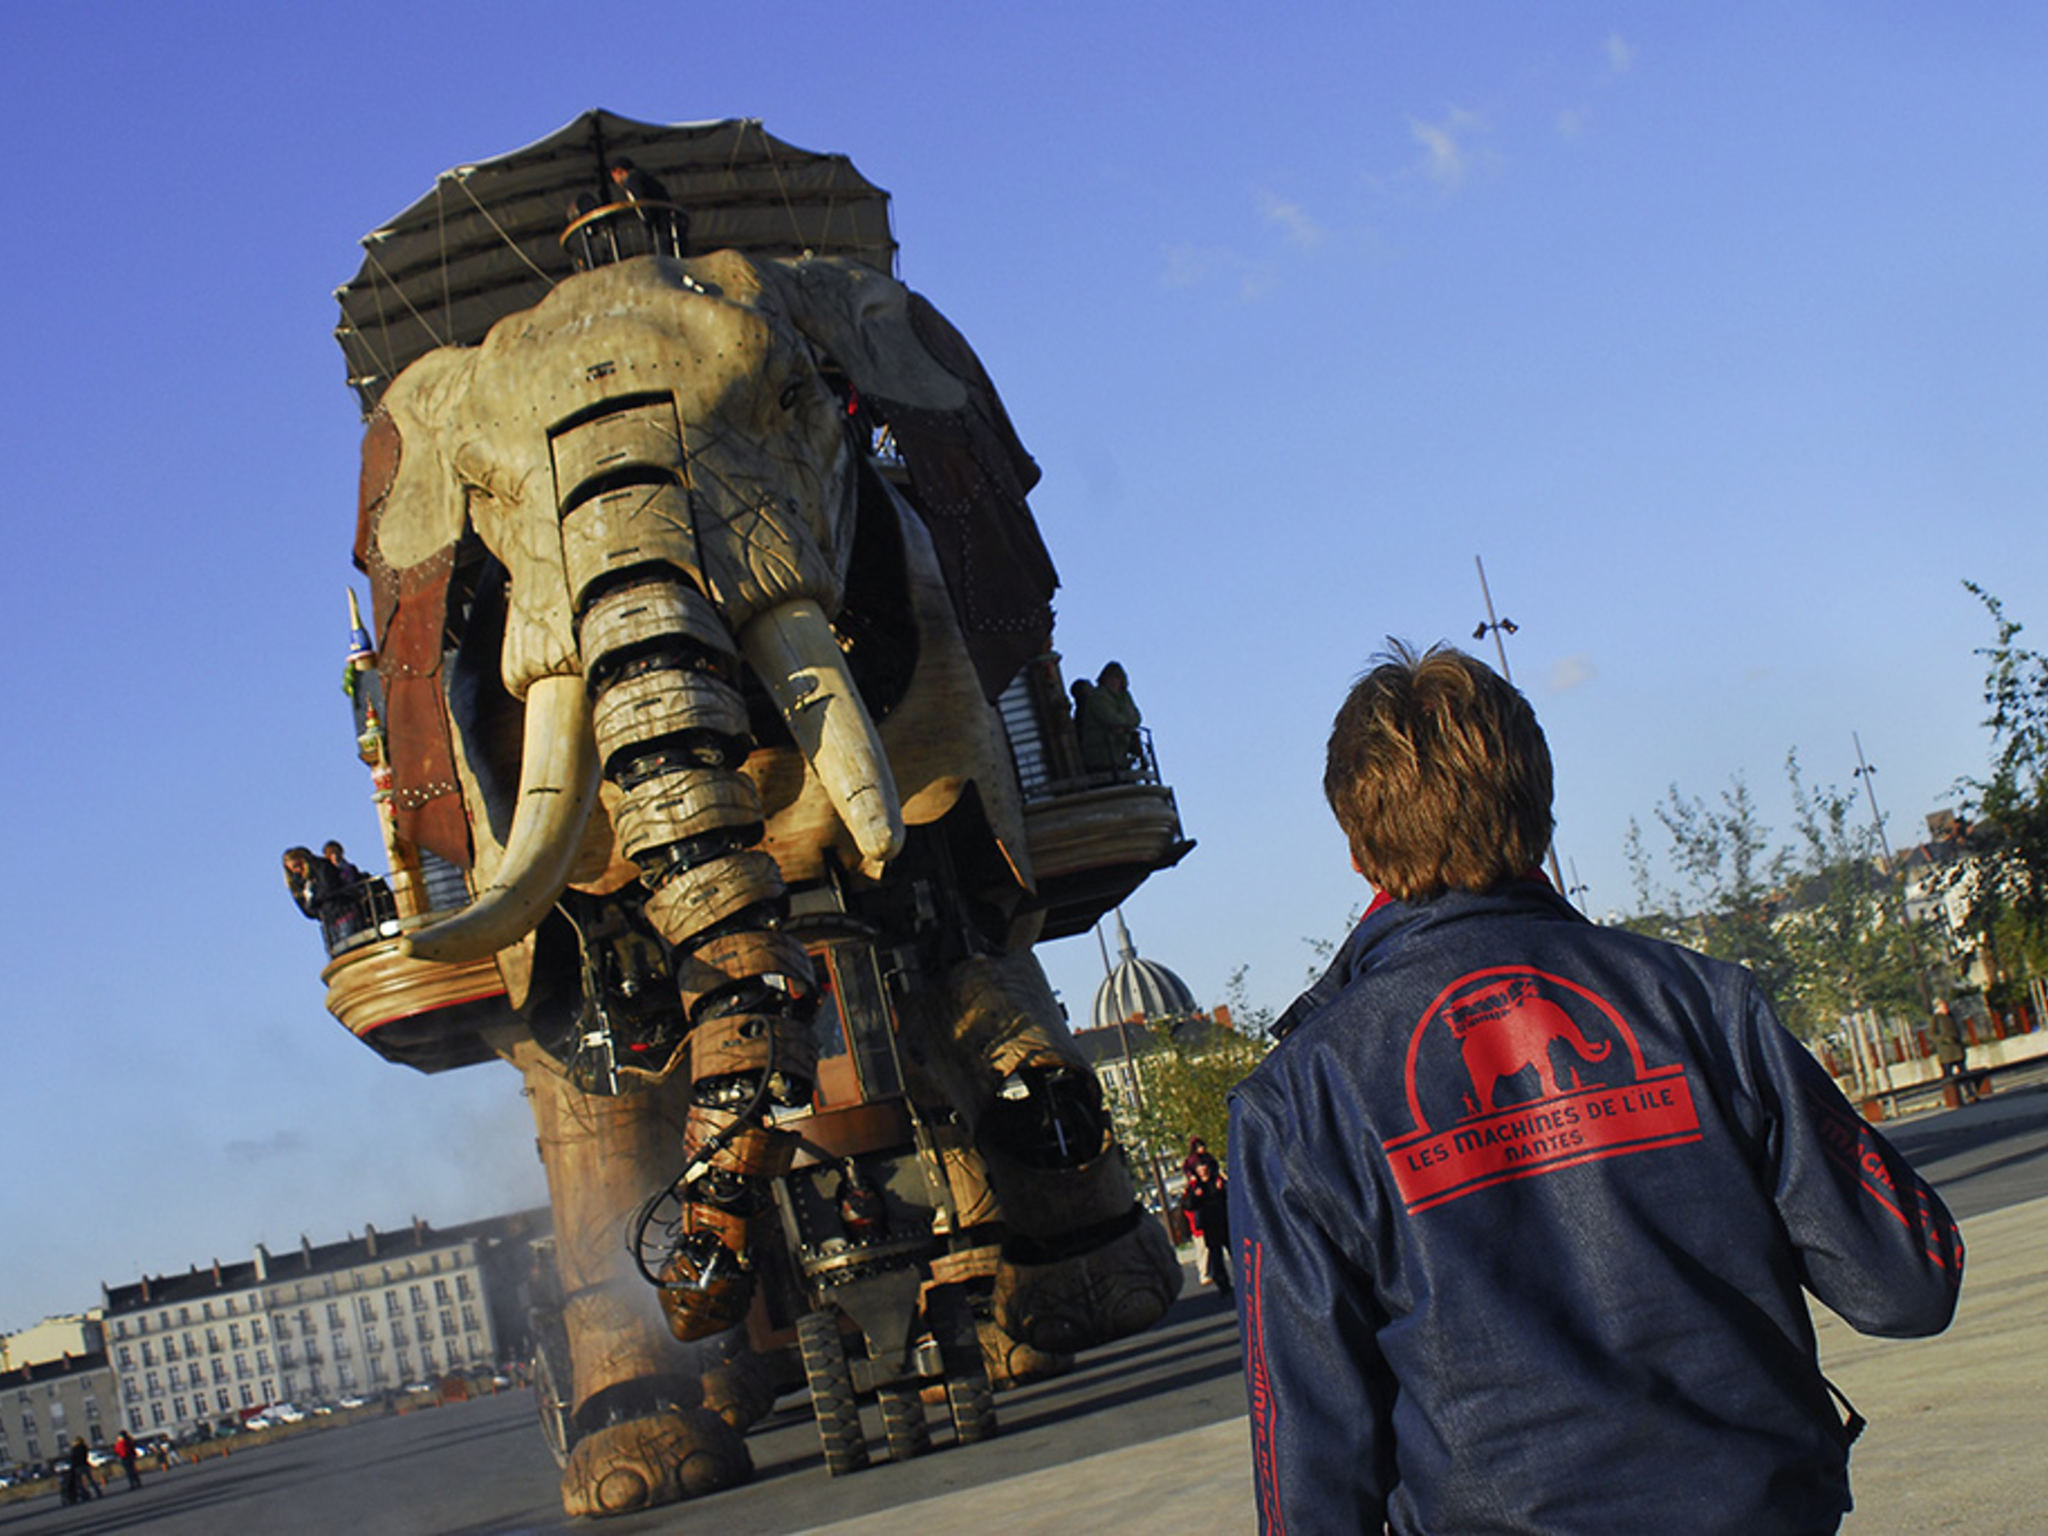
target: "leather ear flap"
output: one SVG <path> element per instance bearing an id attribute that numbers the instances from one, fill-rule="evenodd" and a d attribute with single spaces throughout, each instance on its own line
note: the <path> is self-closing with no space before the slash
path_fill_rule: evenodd
<path id="1" fill-rule="evenodd" d="M 764 279 L 775 288 L 796 328 L 843 370 L 868 408 L 888 426 L 910 475 L 915 506 L 928 528 L 985 695 L 993 699 L 1025 662 L 1049 649 L 1052 620 L 1050 598 L 1059 581 L 1025 498 L 1040 472 L 1020 442 L 993 385 L 966 340 L 927 300 L 879 272 L 843 258 L 813 258 L 789 263 L 764 263 Z"/>
<path id="2" fill-rule="evenodd" d="M 415 362 L 386 392 L 365 431 L 355 559 L 371 582 L 394 776 L 393 806 L 398 834 L 466 868 L 473 848 L 453 761 L 453 743 L 441 670 L 449 582 L 466 519 L 466 494 L 451 469 L 444 444 L 459 380 L 468 373 L 465 353 L 433 352 Z"/>

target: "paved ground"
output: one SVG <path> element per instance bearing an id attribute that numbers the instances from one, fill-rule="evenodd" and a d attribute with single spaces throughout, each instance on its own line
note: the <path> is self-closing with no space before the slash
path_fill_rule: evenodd
<path id="1" fill-rule="evenodd" d="M 314 1536 L 524 1536 L 576 1531 L 598 1536 L 705 1531 L 747 1536 L 810 1530 L 825 1536 L 900 1536 L 903 1531 L 1002 1533 L 1170 1532 L 1182 1536 L 1252 1531 L 1248 1448 L 1233 1322 L 1212 1293 L 1186 1295 L 1161 1329 L 1090 1356 L 1075 1375 L 1000 1398 L 1005 1433 L 993 1441 L 839 1479 L 825 1477 L 808 1415 L 787 1408 L 749 1439 L 757 1481 L 708 1501 L 597 1524 L 564 1521 L 525 1392 L 298 1437 L 203 1467 L 182 1469 L 82 1509 L 60 1510 L 53 1499 L 0 1508 L 0 1536 L 55 1532 L 205 1536 L 228 1530 Z M 1816 1315 L 1826 1369 L 1871 1422 L 1852 1463 L 1859 1507 L 1844 1527 L 1849 1536 L 1904 1536 L 1945 1531 L 2011 1536 L 2048 1530 L 2048 1462 L 2037 1446 L 2048 1392 L 2048 1128 L 2048 1084 L 2013 1084 L 1982 1105 L 1887 1125 L 1885 1130 L 1939 1186 L 1963 1222 L 1970 1264 L 1958 1321 L 1938 1340 L 1892 1342 L 1863 1339 L 1823 1312 Z"/>

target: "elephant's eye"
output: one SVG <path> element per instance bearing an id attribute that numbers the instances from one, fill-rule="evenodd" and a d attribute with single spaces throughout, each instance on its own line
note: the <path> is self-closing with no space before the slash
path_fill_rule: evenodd
<path id="1" fill-rule="evenodd" d="M 792 409 L 802 390 L 803 382 L 801 378 L 791 380 L 783 389 L 779 397 L 779 404 L 785 410 Z"/>

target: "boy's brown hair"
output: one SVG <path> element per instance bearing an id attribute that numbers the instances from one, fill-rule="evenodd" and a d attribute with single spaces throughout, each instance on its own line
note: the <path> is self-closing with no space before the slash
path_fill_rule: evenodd
<path id="1" fill-rule="evenodd" d="M 1400 900 L 1424 899 L 1451 889 L 1479 891 L 1537 868 L 1552 836 L 1552 763 L 1542 730 L 1524 696 L 1484 664 L 1454 648 L 1438 644 L 1422 654 L 1390 637 L 1388 650 L 1354 686 L 1333 721 L 1323 787 L 1360 870 L 1375 887 Z"/>

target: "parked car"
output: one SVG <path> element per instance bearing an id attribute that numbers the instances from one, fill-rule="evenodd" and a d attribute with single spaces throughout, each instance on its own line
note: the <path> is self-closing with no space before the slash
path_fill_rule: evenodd
<path id="1" fill-rule="evenodd" d="M 265 1415 L 259 1414 L 244 1421 L 242 1428 L 251 1432 L 273 1428 L 273 1421 Z"/>
<path id="2" fill-rule="evenodd" d="M 338 1401 L 338 1406 L 343 1409 L 353 1410 L 366 1406 L 366 1399 L 359 1395 L 351 1394 L 341 1397 Z"/>
<path id="3" fill-rule="evenodd" d="M 274 1421 L 286 1424 L 295 1424 L 303 1421 L 307 1415 L 295 1405 L 287 1402 L 274 1405 L 268 1412 L 268 1416 Z"/>

